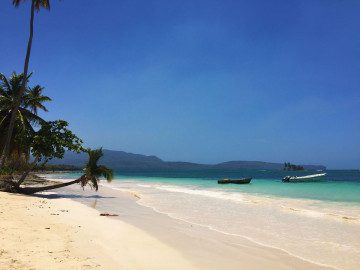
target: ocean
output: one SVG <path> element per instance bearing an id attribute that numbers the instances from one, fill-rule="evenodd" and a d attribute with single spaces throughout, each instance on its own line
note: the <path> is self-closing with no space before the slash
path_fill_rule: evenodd
<path id="1" fill-rule="evenodd" d="M 221 171 L 207 171 L 177 172 L 157 171 L 122 173 L 117 173 L 114 180 L 110 183 L 102 182 L 102 185 L 117 190 L 134 193 L 139 199 L 137 203 L 173 218 L 189 223 L 198 225 L 225 235 L 233 237 L 235 242 L 238 237 L 246 238 L 258 244 L 282 250 L 292 255 L 317 264 L 330 266 L 339 269 L 354 269 L 354 265 L 360 266 L 360 170 L 326 170 L 327 175 L 320 182 L 302 183 L 284 183 L 280 180 L 286 175 L 299 175 L 312 174 L 318 172 L 294 172 L 255 170 Z M 252 182 L 247 185 L 217 185 L 217 180 L 223 178 L 238 178 L 253 176 Z M 66 173 L 47 177 L 72 179 L 78 177 L 81 173 Z"/>
<path id="2" fill-rule="evenodd" d="M 169 171 L 148 171 L 115 173 L 114 181 L 139 181 L 149 183 L 162 183 L 199 188 L 220 190 L 226 192 L 235 192 L 269 196 L 281 197 L 310 199 L 333 202 L 345 202 L 349 203 L 360 204 L 360 170 L 330 170 L 326 171 L 327 175 L 320 182 L 298 183 L 284 183 L 280 180 L 287 175 L 303 175 L 319 173 L 315 171 L 302 171 L 298 172 L 280 171 L 258 170 L 232 170 L 228 171 L 212 170 L 201 170 L 197 171 L 183 171 L 179 172 Z M 248 185 L 218 185 L 216 180 L 226 178 L 241 178 L 243 177 L 253 177 L 252 182 Z M 81 171 L 74 173 L 65 173 L 56 177 L 72 179 L 81 175 Z"/>

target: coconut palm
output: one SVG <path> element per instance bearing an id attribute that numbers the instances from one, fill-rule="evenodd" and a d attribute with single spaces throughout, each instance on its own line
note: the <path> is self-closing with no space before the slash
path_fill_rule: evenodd
<path id="1" fill-rule="evenodd" d="M 45 122 L 42 118 L 37 115 L 39 109 L 45 111 L 48 109 L 42 103 L 52 100 L 50 98 L 42 94 L 43 89 L 45 89 L 38 85 L 32 88 L 27 87 L 20 100 L 20 105 L 15 113 L 16 117 L 14 127 L 14 131 L 11 138 L 9 148 L 9 152 L 16 157 L 19 157 L 24 154 L 28 156 L 28 149 L 23 149 L 20 142 L 22 135 L 35 132 L 34 128 L 39 125 Z M 3 74 L 0 74 L 0 152 L 5 148 L 4 142 L 7 135 L 6 132 L 9 128 L 13 111 L 15 106 L 16 100 L 21 88 L 21 84 L 23 80 L 23 75 L 13 72 L 8 80 Z M 30 74 L 26 80 L 29 81 Z"/>
<path id="2" fill-rule="evenodd" d="M 17 190 L 18 192 L 26 194 L 31 194 L 43 191 L 51 190 L 71 185 L 76 184 L 80 184 L 83 188 L 87 185 L 93 188 L 97 191 L 98 189 L 98 185 L 100 177 L 104 177 L 108 182 L 111 182 L 113 175 L 113 171 L 105 166 L 97 164 L 99 160 L 103 155 L 102 148 L 93 150 L 89 149 L 86 151 L 89 157 L 84 169 L 84 174 L 77 179 L 69 182 L 63 183 L 42 187 L 18 187 Z"/>
<path id="3" fill-rule="evenodd" d="M 21 98 L 26 90 L 27 79 L 22 81 L 20 90 L 15 101 L 11 116 L 3 149 L 0 153 L 1 153 L 0 162 L 0 169 L 3 167 L 10 150 L 10 145 L 15 125 L 16 117 L 16 113 L 21 103 Z M 30 30 L 27 48 L 24 65 L 24 69 L 23 73 L 25 78 L 29 77 L 28 76 L 28 69 L 31 51 L 32 46 L 34 23 L 34 16 L 35 10 L 38 11 L 42 8 L 50 9 L 50 0 L 31 0 L 30 26 Z M 12 0 L 13 4 L 16 8 L 23 2 L 26 0 Z"/>
<path id="4" fill-rule="evenodd" d="M 34 5 L 34 9 L 38 11 L 40 10 L 40 8 L 50 9 L 50 1 L 48 0 L 32 0 L 32 5 Z M 25 0 L 13 0 L 13 4 L 16 8 L 17 7 L 23 2 L 25 2 Z"/>
<path id="5" fill-rule="evenodd" d="M 42 93 L 44 89 L 44 87 L 39 86 L 41 85 L 37 85 L 34 87 L 30 88 L 30 90 L 26 92 L 26 94 L 24 97 L 24 102 L 28 109 L 33 113 L 37 115 L 39 109 L 44 110 L 42 111 L 48 112 L 47 108 L 42 104 L 47 101 L 51 101 L 51 100 L 48 96 L 44 96 Z"/>

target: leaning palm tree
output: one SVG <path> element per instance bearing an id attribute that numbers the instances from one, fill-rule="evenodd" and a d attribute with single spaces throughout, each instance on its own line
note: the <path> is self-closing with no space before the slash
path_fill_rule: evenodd
<path id="1" fill-rule="evenodd" d="M 23 93 L 20 99 L 20 105 L 15 114 L 16 115 L 14 127 L 14 131 L 10 140 L 8 152 L 9 151 L 11 157 L 18 158 L 24 154 L 28 156 L 28 149 L 22 149 L 21 144 L 18 140 L 23 137 L 25 137 L 20 135 L 35 133 L 35 127 L 40 125 L 45 122 L 42 118 L 37 115 L 39 109 L 45 111 L 48 109 L 42 103 L 52 100 L 50 98 L 42 94 L 43 89 L 45 89 L 38 85 L 32 88 L 28 87 L 24 93 Z M 6 140 L 7 132 L 6 132 L 9 128 L 14 107 L 21 88 L 21 84 L 23 80 L 23 75 L 13 72 L 8 80 L 3 74 L 0 74 L 0 152 L 5 148 L 4 141 Z M 30 76 L 28 76 L 26 80 L 28 81 Z"/>
<path id="2" fill-rule="evenodd" d="M 16 113 L 21 103 L 21 98 L 26 89 L 27 80 L 25 79 L 22 82 L 20 90 L 17 97 L 15 101 L 14 108 L 12 112 L 7 132 L 7 135 L 4 142 L 4 147 L 1 153 L 0 160 L 0 170 L 4 166 L 5 160 L 9 154 L 11 138 L 12 138 L 15 125 L 16 117 Z M 24 78 L 28 78 L 28 69 L 31 51 L 32 46 L 34 23 L 34 16 L 35 10 L 39 12 L 40 8 L 50 9 L 50 0 L 31 0 L 30 26 L 30 30 L 27 48 L 24 65 L 24 69 L 23 74 L 24 74 Z M 12 0 L 14 6 L 17 7 L 26 0 Z"/>
<path id="3" fill-rule="evenodd" d="M 28 194 L 32 194 L 43 191 L 51 190 L 75 184 L 80 184 L 83 189 L 87 184 L 92 188 L 94 188 L 97 192 L 98 188 L 99 178 L 102 176 L 110 183 L 113 178 L 113 171 L 105 166 L 97 164 L 99 160 L 103 155 L 102 148 L 94 150 L 89 149 L 85 152 L 87 152 L 89 157 L 84 169 L 84 174 L 77 179 L 69 182 L 52 185 L 48 186 L 40 187 L 18 187 L 17 190 L 19 193 Z"/>

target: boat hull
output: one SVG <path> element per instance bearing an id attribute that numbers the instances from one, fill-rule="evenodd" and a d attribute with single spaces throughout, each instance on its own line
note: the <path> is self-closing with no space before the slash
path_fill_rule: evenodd
<path id="1" fill-rule="evenodd" d="M 249 184 L 251 182 L 252 178 L 244 178 L 242 179 L 226 179 L 218 180 L 218 184 Z"/>
<path id="2" fill-rule="evenodd" d="M 322 179 L 326 174 L 325 172 L 324 174 L 320 174 L 304 176 L 296 177 L 298 176 L 287 176 L 282 179 L 283 182 L 292 183 L 310 182 L 314 182 L 321 181 Z"/>

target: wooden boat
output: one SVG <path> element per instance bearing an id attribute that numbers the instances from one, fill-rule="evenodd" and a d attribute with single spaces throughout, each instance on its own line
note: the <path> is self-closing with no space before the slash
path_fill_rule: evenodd
<path id="1" fill-rule="evenodd" d="M 322 177 L 323 177 L 327 174 L 326 173 L 322 173 L 320 174 L 316 174 L 304 176 L 287 176 L 282 179 L 283 182 L 311 182 L 320 181 Z"/>
<path id="2" fill-rule="evenodd" d="M 226 179 L 218 180 L 218 184 L 249 184 L 251 182 L 252 178 L 243 178 L 241 179 Z"/>

